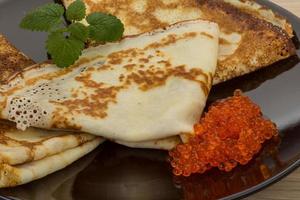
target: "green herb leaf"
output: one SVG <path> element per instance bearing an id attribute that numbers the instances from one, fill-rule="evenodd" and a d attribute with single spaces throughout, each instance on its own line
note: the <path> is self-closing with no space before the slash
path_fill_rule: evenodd
<path id="1" fill-rule="evenodd" d="M 23 19 L 20 24 L 21 29 L 22 28 L 27 29 L 35 31 L 49 31 L 54 27 L 58 25 L 62 22 L 62 17 L 64 13 L 64 9 L 61 5 L 53 3 L 50 3 L 36 9 L 27 14 Z"/>
<path id="2" fill-rule="evenodd" d="M 69 5 L 69 6 L 66 11 L 66 18 L 70 21 L 78 21 L 83 20 L 86 14 L 86 7 L 84 3 L 80 0 L 76 0 L 76 1 Z"/>
<path id="3" fill-rule="evenodd" d="M 74 23 L 69 26 L 68 29 L 70 33 L 70 38 L 77 39 L 83 42 L 86 42 L 88 38 L 89 34 L 89 30 L 88 27 L 87 27 L 82 24 L 77 22 L 78 23 Z"/>
<path id="4" fill-rule="evenodd" d="M 96 12 L 98 13 L 93 13 L 87 16 L 86 21 L 90 24 L 89 29 L 89 37 L 94 40 L 98 42 L 112 42 L 118 40 L 122 37 L 124 30 L 124 26 L 120 20 L 114 16 L 112 15 Z"/>
<path id="5" fill-rule="evenodd" d="M 46 47 L 54 62 L 58 67 L 64 68 L 74 64 L 81 54 L 81 53 L 84 48 L 84 42 L 71 38 L 66 38 L 62 32 L 51 32 L 49 36 L 47 42 Z"/>

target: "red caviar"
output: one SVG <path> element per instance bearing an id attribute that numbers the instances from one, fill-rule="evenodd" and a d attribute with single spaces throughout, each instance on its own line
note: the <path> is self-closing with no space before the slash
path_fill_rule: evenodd
<path id="1" fill-rule="evenodd" d="M 268 120 L 263 118 L 260 108 L 249 99 L 248 97 L 241 95 L 241 92 L 236 92 L 234 96 L 219 102 L 214 103 L 209 109 L 209 110 L 194 128 L 195 132 L 195 136 L 190 139 L 188 143 L 179 145 L 174 149 L 169 152 L 171 159 L 171 164 L 173 168 L 173 174 L 178 175 L 189 176 L 194 173 L 203 173 L 212 168 L 217 167 L 221 170 L 229 172 L 239 164 L 245 165 L 259 152 L 264 142 L 279 134 L 275 124 Z"/>

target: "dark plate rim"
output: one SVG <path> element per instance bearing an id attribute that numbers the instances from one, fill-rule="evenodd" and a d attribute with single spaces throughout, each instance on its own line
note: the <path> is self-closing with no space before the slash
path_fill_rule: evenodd
<path id="1" fill-rule="evenodd" d="M 299 168 L 300 168 L 300 157 L 299 159 L 290 164 L 290 165 L 280 172 L 278 173 L 274 176 L 264 181 L 263 182 L 252 187 L 242 191 L 220 199 L 221 200 L 225 200 L 242 199 L 252 195 L 267 188 L 276 183 L 277 183 L 286 177 Z M 272 9 L 275 8 L 276 12 L 280 11 L 280 14 L 289 19 L 293 19 L 299 23 L 300 25 L 300 18 L 284 8 L 274 3 L 269 0 L 267 0 L 268 4 L 272 4 Z M 300 33 L 296 33 L 296 34 L 300 34 Z"/>
<path id="2" fill-rule="evenodd" d="M 221 198 L 221 200 L 225 200 L 242 199 L 252 195 L 267 188 L 276 183 L 280 181 L 287 176 L 293 172 L 297 169 L 300 168 L 300 159 L 297 160 L 290 165 L 284 170 L 272 177 L 263 182 L 245 190 L 234 194 L 224 198 Z"/>
<path id="3" fill-rule="evenodd" d="M 293 172 L 297 169 L 300 168 L 300 157 L 299 159 L 293 162 L 287 167 L 283 170 L 272 177 L 264 181 L 263 182 L 252 187 L 242 191 L 220 199 L 221 200 L 225 200 L 242 199 L 254 194 L 265 189 L 270 186 L 280 181 L 287 176 Z M 272 9 L 289 19 L 293 19 L 295 21 L 300 24 L 300 18 L 295 15 L 289 11 L 270 1 L 270 0 L 266 0 L 267 4 L 271 5 Z M 0 196 L 0 200 L 14 200 L 13 198 L 4 196 Z M 260 3 L 262 2 L 264 1 L 260 1 Z M 300 34 L 300 31 L 299 33 L 296 34 Z M 264 4 L 266 3 L 261 3 Z"/>

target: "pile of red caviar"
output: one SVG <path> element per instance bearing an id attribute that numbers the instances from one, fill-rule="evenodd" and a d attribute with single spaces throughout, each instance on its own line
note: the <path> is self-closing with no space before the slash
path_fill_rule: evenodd
<path id="1" fill-rule="evenodd" d="M 190 139 L 188 143 L 179 145 L 174 149 L 169 152 L 171 159 L 171 164 L 173 168 L 173 174 L 178 175 L 189 176 L 194 173 L 203 173 L 212 168 L 217 167 L 223 171 L 230 171 L 239 164 L 245 165 L 259 152 L 264 142 L 274 136 L 278 135 L 276 125 L 269 120 L 263 118 L 260 108 L 247 97 L 242 95 L 241 92 L 236 92 L 234 96 L 222 101 L 217 102 L 213 104 L 205 115 L 195 127 L 195 136 Z"/>

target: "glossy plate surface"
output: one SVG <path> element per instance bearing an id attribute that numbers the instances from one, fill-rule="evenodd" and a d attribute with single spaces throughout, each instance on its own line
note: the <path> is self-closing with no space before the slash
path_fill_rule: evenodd
<path id="1" fill-rule="evenodd" d="M 235 89 L 241 89 L 262 107 L 264 114 L 278 124 L 282 137 L 281 141 L 270 141 L 259 155 L 247 166 L 240 166 L 230 173 L 224 173 L 214 170 L 204 175 L 198 175 L 185 179 L 173 177 L 167 159 L 167 153 L 160 151 L 131 149 L 110 143 L 105 143 L 92 153 L 63 170 L 53 174 L 45 178 L 20 187 L 0 190 L 0 194 L 11 199 L 30 200 L 34 199 L 53 200 L 70 200 L 123 199 L 136 199 L 140 200 L 147 199 L 168 199 L 205 200 L 221 198 L 226 199 L 233 199 L 243 197 L 253 193 L 277 181 L 295 169 L 300 165 L 300 65 L 299 60 L 296 56 L 259 71 L 233 80 L 215 87 L 211 93 L 210 102 L 214 100 L 232 95 Z M 52 0 L 0 0 L 0 32 L 5 34 L 13 44 L 38 62 L 46 59 L 46 53 L 44 49 L 45 34 L 28 32 L 18 28 L 18 24 L 25 12 Z M 270 7 L 289 19 L 293 24 L 296 33 L 300 38 L 300 19 L 281 8 L 264 0 L 259 1 Z M 295 37 L 295 42 L 299 48 L 299 41 Z M 297 53 L 300 57 L 300 49 Z"/>

